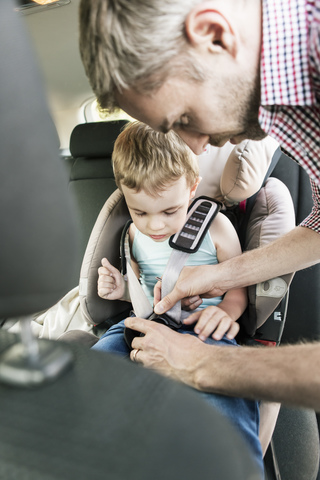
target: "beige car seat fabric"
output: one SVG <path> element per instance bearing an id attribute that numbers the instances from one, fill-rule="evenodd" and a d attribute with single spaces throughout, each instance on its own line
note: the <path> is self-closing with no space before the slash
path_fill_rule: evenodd
<path id="1" fill-rule="evenodd" d="M 246 140 L 235 146 L 228 142 L 224 146 L 219 148 L 208 145 L 204 153 L 198 157 L 199 159 L 200 173 L 202 180 L 197 191 L 197 195 L 208 195 L 220 201 L 227 206 L 231 206 L 240 202 L 250 197 L 258 191 L 262 185 L 272 159 L 275 152 L 279 146 L 277 142 L 269 136 L 261 141 Z"/>
<path id="2" fill-rule="evenodd" d="M 117 189 L 107 200 L 98 217 L 94 228 L 92 231 L 85 254 L 80 274 L 79 293 L 82 312 L 88 323 L 98 324 L 104 321 L 109 317 L 113 317 L 128 309 L 129 303 L 120 300 L 112 301 L 105 300 L 99 297 L 97 291 L 98 269 L 101 264 L 101 259 L 106 256 L 112 265 L 121 270 L 120 241 L 124 226 L 130 218 L 122 193 Z"/>
<path id="3" fill-rule="evenodd" d="M 60 300 L 54 305 L 46 311 L 36 313 L 28 317 L 31 322 L 32 330 L 35 336 L 39 338 L 46 338 L 55 340 L 67 331 L 76 330 L 80 330 L 86 332 L 92 332 L 92 322 L 88 323 L 80 307 L 79 286 L 76 286 L 71 290 Z M 25 318 L 18 317 L 16 318 L 11 318 L 7 325 L 7 322 L 4 328 L 13 333 L 20 333 L 20 320 Z"/>
<path id="4" fill-rule="evenodd" d="M 292 200 L 291 195 L 288 189 L 281 181 L 276 178 L 270 177 L 266 182 L 265 186 L 259 191 L 255 203 L 251 212 L 247 228 L 247 236 L 245 250 L 251 250 L 267 244 L 290 231 L 295 227 L 295 213 Z M 272 313 L 286 293 L 294 275 L 288 274 L 248 287 L 249 303 L 249 308 L 255 311 L 256 317 L 256 327 L 260 327 Z"/>

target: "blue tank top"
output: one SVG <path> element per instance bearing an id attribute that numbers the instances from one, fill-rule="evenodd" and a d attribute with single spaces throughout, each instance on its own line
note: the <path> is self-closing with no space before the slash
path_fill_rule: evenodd
<path id="1" fill-rule="evenodd" d="M 152 306 L 153 304 L 153 290 L 157 281 L 156 277 L 162 276 L 171 253 L 172 249 L 169 245 L 169 240 L 158 242 L 153 241 L 150 237 L 146 236 L 136 229 L 132 249 L 132 253 L 139 266 L 140 274 L 140 281 L 145 292 Z M 218 263 L 215 245 L 213 244 L 211 236 L 209 232 L 207 232 L 198 251 L 194 254 L 190 254 L 185 265 L 191 266 L 204 265 L 214 265 Z M 203 299 L 203 303 L 197 309 L 203 309 L 210 305 L 217 305 L 222 301 L 222 296 L 211 298 Z"/>

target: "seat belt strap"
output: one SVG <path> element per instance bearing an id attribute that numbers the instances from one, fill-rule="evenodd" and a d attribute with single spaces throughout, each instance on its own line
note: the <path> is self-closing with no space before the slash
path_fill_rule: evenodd
<path id="1" fill-rule="evenodd" d="M 127 228 L 124 238 L 124 253 L 126 261 L 126 271 L 129 293 L 131 302 L 135 313 L 137 317 L 144 318 L 148 318 L 153 313 L 153 309 L 136 275 L 131 266 L 131 261 L 129 241 L 129 228 Z"/>
<path id="2" fill-rule="evenodd" d="M 170 256 L 161 280 L 161 298 L 163 298 L 172 291 L 185 264 L 190 254 L 179 250 L 173 250 Z M 178 326 L 181 322 L 181 303 L 179 300 L 166 314 L 175 321 Z"/>
<path id="3" fill-rule="evenodd" d="M 172 291 L 181 272 L 190 254 L 197 252 L 201 245 L 202 241 L 208 230 L 213 220 L 221 208 L 221 204 L 208 197 L 203 196 L 195 199 L 189 207 L 186 221 L 183 227 L 180 231 L 170 238 L 169 243 L 173 250 L 170 256 L 162 278 L 161 299 Z M 181 324 L 181 302 L 179 301 L 167 312 L 167 316 L 174 320 L 178 325 Z"/>

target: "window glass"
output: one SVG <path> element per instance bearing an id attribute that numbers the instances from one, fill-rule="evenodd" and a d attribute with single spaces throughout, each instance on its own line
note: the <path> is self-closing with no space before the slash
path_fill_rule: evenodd
<path id="1" fill-rule="evenodd" d="M 92 122 L 107 121 L 123 119 L 127 119 L 132 121 L 135 120 L 126 113 L 120 109 L 111 114 L 106 113 L 105 111 L 101 111 L 97 102 L 95 98 L 89 100 L 84 104 L 83 109 L 84 118 L 86 123 Z"/>

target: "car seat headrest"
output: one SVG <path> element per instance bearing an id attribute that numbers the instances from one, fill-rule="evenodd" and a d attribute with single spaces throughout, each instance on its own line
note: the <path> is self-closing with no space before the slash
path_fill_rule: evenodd
<path id="1" fill-rule="evenodd" d="M 202 180 L 197 190 L 197 195 L 208 195 L 223 203 L 225 205 L 230 206 L 237 204 L 255 194 L 261 187 L 265 178 L 266 173 L 274 155 L 279 148 L 279 144 L 272 138 L 268 136 L 261 141 L 245 140 L 235 146 L 228 142 L 222 147 L 207 146 L 205 152 L 197 158 L 199 158 L 200 175 Z"/>
<path id="2" fill-rule="evenodd" d="M 72 132 L 70 140 L 70 152 L 74 158 L 78 157 L 97 158 L 110 157 L 112 153 L 115 141 L 121 130 L 128 122 L 127 120 L 118 120 L 114 121 L 78 124 Z"/>

